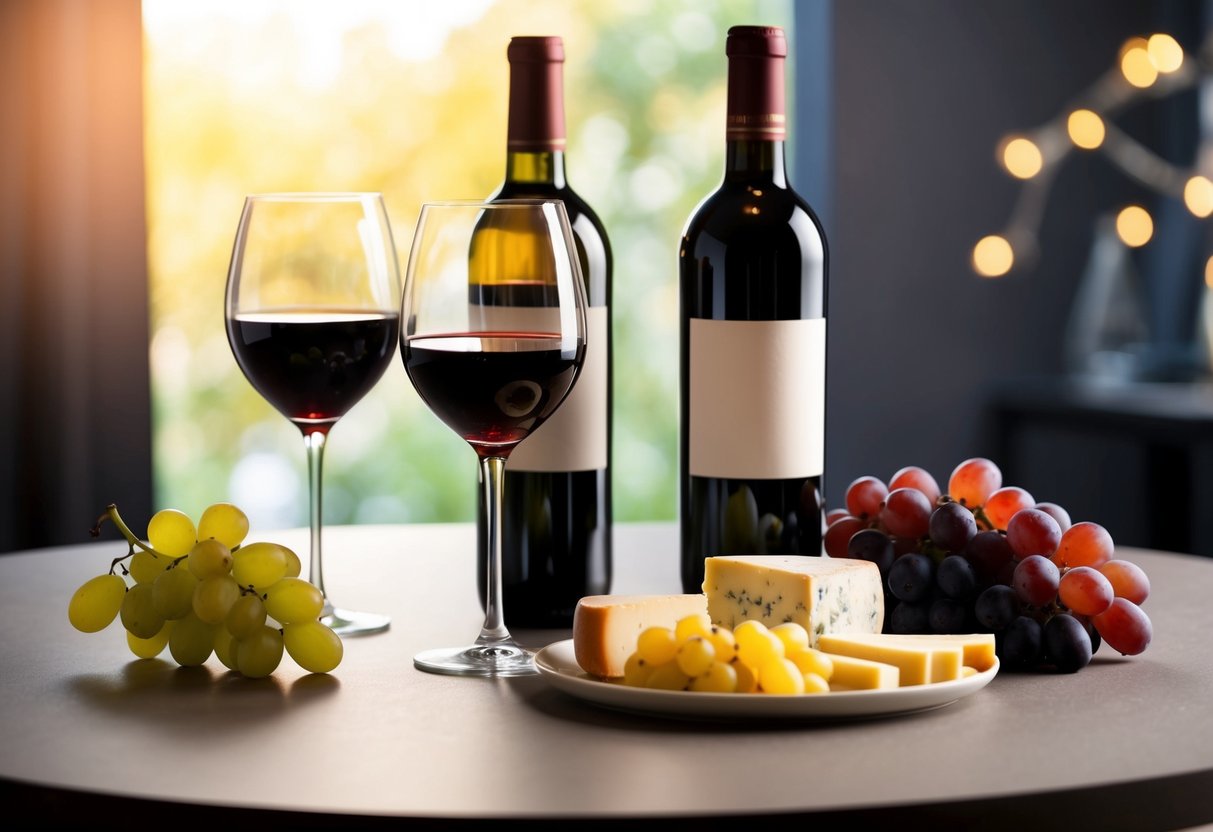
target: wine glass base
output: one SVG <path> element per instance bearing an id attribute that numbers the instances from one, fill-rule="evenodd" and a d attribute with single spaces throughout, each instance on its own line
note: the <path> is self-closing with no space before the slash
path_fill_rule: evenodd
<path id="1" fill-rule="evenodd" d="M 340 636 L 353 636 L 368 635 L 389 630 L 390 620 L 388 616 L 379 614 L 353 611 L 339 608 L 335 608 L 321 616 L 320 620 Z"/>
<path id="2" fill-rule="evenodd" d="M 488 677 L 533 675 L 538 673 L 533 660 L 533 653 L 513 643 L 498 643 L 494 644 L 478 644 L 456 648 L 438 648 L 424 651 L 414 656 L 414 664 L 417 669 L 428 672 L 447 675 Z"/>

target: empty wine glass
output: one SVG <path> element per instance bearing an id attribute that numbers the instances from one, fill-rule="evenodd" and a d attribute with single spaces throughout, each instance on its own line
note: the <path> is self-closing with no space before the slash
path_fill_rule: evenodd
<path id="1" fill-rule="evenodd" d="M 408 377 L 431 410 L 476 450 L 480 464 L 489 548 L 484 625 L 474 645 L 426 650 L 413 658 L 418 669 L 451 675 L 504 676 L 536 673 L 532 654 L 513 640 L 503 621 L 501 566 L 503 469 L 509 453 L 561 405 L 578 376 L 585 356 L 586 299 L 575 246 L 563 202 L 548 200 L 503 200 L 490 203 L 474 202 L 427 203 L 423 205 L 415 231 L 406 274 L 402 312 L 401 351 Z"/>
<path id="2" fill-rule="evenodd" d="M 392 359 L 399 334 L 399 271 L 388 219 L 381 195 L 373 193 L 288 193 L 249 196 L 245 201 L 233 249 L 226 295 L 226 328 L 231 347 L 244 376 L 263 397 L 301 430 L 307 450 L 310 500 L 310 580 L 326 597 L 321 619 L 342 636 L 386 631 L 391 621 L 384 615 L 352 611 L 332 605 L 323 578 L 321 546 L 323 452 L 331 429 L 379 380 Z"/>

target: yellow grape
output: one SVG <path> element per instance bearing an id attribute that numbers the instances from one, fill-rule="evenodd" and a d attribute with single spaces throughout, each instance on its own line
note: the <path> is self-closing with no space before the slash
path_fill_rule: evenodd
<path id="1" fill-rule="evenodd" d="M 120 611 L 122 624 L 128 631 L 141 638 L 151 638 L 159 632 L 166 620 L 156 612 L 153 601 L 153 588 L 151 584 L 144 583 L 135 585 L 128 590 L 123 599 Z"/>
<path id="2" fill-rule="evenodd" d="M 732 629 L 713 625 L 707 639 L 712 643 L 718 660 L 728 662 L 737 656 L 737 644 Z"/>
<path id="3" fill-rule="evenodd" d="M 149 639 L 140 638 L 128 631 L 126 635 L 128 646 L 134 655 L 143 659 L 150 659 L 159 655 L 167 645 L 172 625 L 172 621 L 167 621 L 158 633 Z"/>
<path id="4" fill-rule="evenodd" d="M 746 664 L 739 657 L 730 663 L 736 674 L 737 679 L 736 692 L 741 693 L 752 693 L 758 691 L 758 677 L 755 671 Z"/>
<path id="5" fill-rule="evenodd" d="M 322 612 L 324 600 L 320 590 L 308 582 L 298 578 L 283 578 L 266 591 L 263 599 L 268 615 L 281 624 L 296 623 L 317 619 Z"/>
<path id="6" fill-rule="evenodd" d="M 683 673 L 690 677 L 696 677 L 705 672 L 710 668 L 715 660 L 715 649 L 711 642 L 699 635 L 695 635 L 690 637 L 679 646 L 675 658 L 675 662 Z"/>
<path id="7" fill-rule="evenodd" d="M 251 678 L 259 678 L 270 675 L 280 663 L 284 648 L 283 637 L 279 631 L 269 626 L 265 626 L 246 639 L 237 640 L 235 649 L 237 668 L 240 673 Z"/>
<path id="8" fill-rule="evenodd" d="M 820 675 L 816 673 L 806 673 L 803 675 L 804 685 L 804 693 L 809 694 L 824 693 L 828 693 L 830 689 L 828 681 Z"/>
<path id="9" fill-rule="evenodd" d="M 153 604 L 157 613 L 167 620 L 180 619 L 192 611 L 195 590 L 199 581 L 182 562 L 176 566 L 163 571 L 153 584 Z"/>
<path id="10" fill-rule="evenodd" d="M 810 643 L 808 633 L 803 626 L 795 622 L 785 622 L 769 629 L 784 643 L 785 655 L 798 648 L 808 648 Z"/>
<path id="11" fill-rule="evenodd" d="M 196 542 L 197 532 L 193 521 L 184 513 L 175 509 L 164 509 L 155 513 L 148 524 L 148 540 L 152 547 L 164 555 L 171 557 L 179 557 L 188 554 Z"/>
<path id="12" fill-rule="evenodd" d="M 741 660 L 752 668 L 759 668 L 768 661 L 777 658 L 782 659 L 785 654 L 783 642 L 760 622 L 750 620 L 741 623 L 733 632 L 738 643 L 738 654 Z"/>
<path id="13" fill-rule="evenodd" d="M 737 673 L 733 665 L 722 662 L 716 661 L 702 674 L 697 676 L 692 680 L 690 690 L 701 692 L 715 692 L 730 693 L 735 691 L 737 687 Z"/>
<path id="14" fill-rule="evenodd" d="M 216 638 L 216 627 L 201 620 L 192 612 L 174 623 L 169 634 L 169 650 L 174 659 L 182 666 L 201 666 L 213 652 Z"/>
<path id="15" fill-rule="evenodd" d="M 710 618 L 706 613 L 684 616 L 677 622 L 674 630 L 676 641 L 681 644 L 693 636 L 706 637 L 711 631 L 713 626 Z"/>
<path id="16" fill-rule="evenodd" d="M 266 589 L 281 580 L 285 575 L 287 563 L 286 551 L 281 547 L 273 543 L 255 542 L 241 548 L 233 553 L 232 575 L 240 586 Z"/>
<path id="17" fill-rule="evenodd" d="M 261 598 L 254 594 L 242 594 L 231 607 L 225 619 L 225 629 L 236 638 L 243 638 L 252 634 L 265 625 L 267 616 L 266 608 Z"/>
<path id="18" fill-rule="evenodd" d="M 637 687 L 644 687 L 653 670 L 652 666 L 643 660 L 638 652 L 633 652 L 625 663 L 623 679 L 625 685 Z"/>
<path id="19" fill-rule="evenodd" d="M 677 641 L 673 630 L 665 627 L 654 626 L 647 628 L 640 633 L 637 642 L 637 650 L 645 661 L 654 667 L 658 667 L 672 661 L 677 651 Z"/>
<path id="20" fill-rule="evenodd" d="M 231 609 L 240 596 L 240 588 L 231 576 L 226 574 L 207 578 L 198 582 L 193 598 L 193 611 L 200 620 L 208 624 L 219 624 L 223 622 Z"/>
<path id="21" fill-rule="evenodd" d="M 673 662 L 669 662 L 656 667 L 646 682 L 645 688 L 667 690 L 683 690 L 687 689 L 691 681 L 689 676 L 681 671 L 677 664 Z"/>
<path id="22" fill-rule="evenodd" d="M 150 552 L 140 550 L 132 556 L 128 569 L 133 579 L 138 583 L 150 583 L 155 581 L 158 577 L 171 562 L 168 558 L 163 559 Z"/>
<path id="23" fill-rule="evenodd" d="M 285 577 L 298 577 L 301 573 L 302 568 L 300 559 L 294 551 L 284 546 L 280 546 L 286 555 L 286 564 Z"/>
<path id="24" fill-rule="evenodd" d="M 243 511 L 231 503 L 216 503 L 205 509 L 199 521 L 197 535 L 199 540 L 213 539 L 221 543 L 229 549 L 239 546 L 249 532 L 249 520 Z"/>
<path id="25" fill-rule="evenodd" d="M 226 628 L 218 626 L 215 630 L 214 645 L 214 652 L 222 664 L 230 670 L 237 671 L 238 667 L 236 659 L 236 650 L 238 642 Z"/>
<path id="26" fill-rule="evenodd" d="M 777 694 L 802 694 L 805 690 L 805 683 L 804 676 L 792 662 L 785 658 L 771 658 L 760 666 L 758 674 L 759 687 L 764 693 Z"/>
<path id="27" fill-rule="evenodd" d="M 815 674 L 828 681 L 833 676 L 833 662 L 829 655 L 821 651 L 811 648 L 804 648 L 788 653 L 787 658 L 804 674 Z"/>
<path id="28" fill-rule="evenodd" d="M 189 570 L 200 580 L 215 576 L 227 575 L 231 571 L 233 560 L 230 550 L 227 546 L 214 539 L 204 539 L 198 541 L 189 553 L 187 562 Z"/>
<path id="29" fill-rule="evenodd" d="M 286 651 L 299 666 L 312 673 L 328 673 L 337 667 L 343 656 L 343 645 L 339 636 L 329 627 L 318 621 L 310 621 L 302 623 L 285 625 L 283 629 L 283 640 Z"/>
<path id="30" fill-rule="evenodd" d="M 81 631 L 88 633 L 97 632 L 105 628 L 119 615 L 127 590 L 125 581 L 119 575 L 105 574 L 90 579 L 75 591 L 68 604 L 68 619 L 72 626 Z"/>

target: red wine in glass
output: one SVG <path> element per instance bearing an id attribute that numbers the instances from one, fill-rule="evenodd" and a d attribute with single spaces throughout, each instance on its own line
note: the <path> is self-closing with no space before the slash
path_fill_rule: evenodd
<path id="1" fill-rule="evenodd" d="M 235 315 L 227 320 L 229 338 L 235 357 L 245 376 L 263 397 L 291 421 L 310 430 L 327 430 L 374 387 L 392 361 L 398 330 L 398 313 L 326 311 L 310 309 L 306 311 L 270 310 Z"/>
<path id="2" fill-rule="evenodd" d="M 556 333 L 505 332 L 495 331 L 419 336 L 404 340 L 403 357 L 407 372 L 418 393 L 433 412 L 482 456 L 510 448 L 523 440 L 556 409 L 572 386 L 582 360 L 585 347 L 567 348 L 569 342 Z"/>

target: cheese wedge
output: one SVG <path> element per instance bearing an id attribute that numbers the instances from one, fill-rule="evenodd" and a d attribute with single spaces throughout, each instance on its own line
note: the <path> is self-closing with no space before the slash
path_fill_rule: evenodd
<path id="1" fill-rule="evenodd" d="M 833 655 L 833 671 L 829 680 L 830 690 L 856 690 L 887 689 L 899 687 L 899 670 L 896 666 L 869 660 L 842 655 Z"/>
<path id="2" fill-rule="evenodd" d="M 894 665 L 900 670 L 900 686 L 910 686 L 959 679 L 963 665 L 963 650 L 958 644 L 934 644 L 924 645 L 920 642 L 906 643 L 888 639 L 882 634 L 826 634 L 819 639 L 817 648 L 827 653 L 848 656 Z"/>
<path id="3" fill-rule="evenodd" d="M 878 637 L 890 643 L 926 646 L 951 645 L 960 646 L 963 652 L 963 664 L 979 672 L 983 672 L 993 667 L 996 661 L 996 646 L 994 633 L 975 633 L 973 634 L 882 634 Z"/>
<path id="4" fill-rule="evenodd" d="M 691 595 L 611 595 L 589 596 L 580 599 L 574 613 L 573 628 L 574 653 L 577 663 L 586 673 L 603 678 L 623 676 L 626 660 L 635 650 L 640 632 L 651 626 L 673 627 L 683 617 L 706 612 L 706 598 L 701 594 Z"/>
<path id="5" fill-rule="evenodd" d="M 884 590 L 879 571 L 874 563 L 856 559 L 837 559 L 813 556 L 718 556 L 705 559 L 705 579 L 703 584 L 709 614 L 714 624 L 733 629 L 744 620 L 756 619 L 770 627 L 786 622 L 800 623 L 809 634 L 811 647 L 824 633 L 880 633 L 884 617 Z"/>

